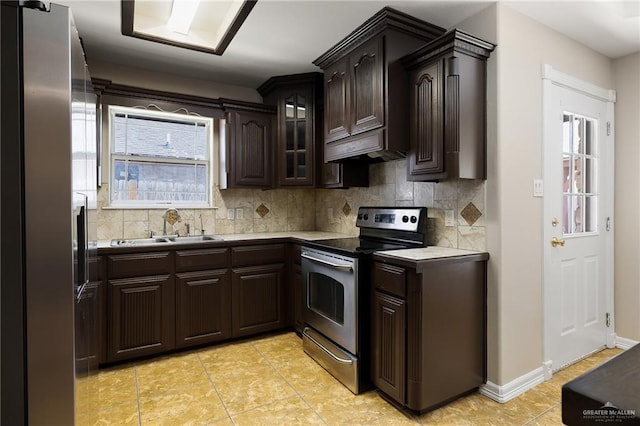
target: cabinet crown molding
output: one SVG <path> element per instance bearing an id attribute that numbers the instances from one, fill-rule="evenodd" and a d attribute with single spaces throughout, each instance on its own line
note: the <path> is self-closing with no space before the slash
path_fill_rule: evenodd
<path id="1" fill-rule="evenodd" d="M 98 96 L 110 96 L 169 102 L 169 103 L 193 105 L 210 109 L 214 118 L 222 118 L 225 112 L 232 110 L 236 110 L 271 113 L 275 115 L 275 107 L 269 105 L 225 98 L 211 98 L 157 90 L 137 87 L 114 83 L 110 80 L 97 78 L 92 78 L 92 83 L 94 91 Z"/>
<path id="2" fill-rule="evenodd" d="M 233 110 L 234 111 L 261 112 L 261 113 L 274 114 L 276 113 L 276 108 L 275 106 L 242 101 L 224 98 L 219 98 L 218 101 L 220 102 L 222 109 L 226 112 Z"/>
<path id="3" fill-rule="evenodd" d="M 391 30 L 412 35 L 413 37 L 424 38 L 425 42 L 430 41 L 444 33 L 445 29 L 389 7 L 385 7 L 362 24 L 338 43 L 312 62 L 314 64 L 324 69 L 355 47 L 384 31 Z"/>
<path id="4" fill-rule="evenodd" d="M 495 49 L 496 45 L 481 39 L 458 29 L 454 29 L 437 38 L 414 52 L 407 55 L 401 59 L 402 64 L 407 68 L 411 68 L 443 53 L 452 50 L 463 52 L 468 55 L 484 59 L 488 58 L 491 52 Z"/>
<path id="5" fill-rule="evenodd" d="M 306 85 L 322 87 L 323 74 L 319 72 L 311 72 L 306 73 L 276 76 L 270 78 L 263 83 L 256 89 L 263 98 L 276 90 L 283 88 L 289 88 L 298 85 Z"/>

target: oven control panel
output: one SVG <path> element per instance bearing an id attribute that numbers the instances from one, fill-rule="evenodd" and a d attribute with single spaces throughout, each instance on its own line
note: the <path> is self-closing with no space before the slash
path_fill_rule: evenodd
<path id="1" fill-rule="evenodd" d="M 362 228 L 372 228 L 397 230 L 419 232 L 424 225 L 427 213 L 427 209 L 423 207 L 360 207 L 357 214 L 356 226 Z"/>

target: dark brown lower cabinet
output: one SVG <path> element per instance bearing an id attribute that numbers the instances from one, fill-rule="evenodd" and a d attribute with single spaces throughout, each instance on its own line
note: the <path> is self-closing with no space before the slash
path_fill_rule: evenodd
<path id="1" fill-rule="evenodd" d="M 398 401 L 405 401 L 405 355 L 406 305 L 405 301 L 375 290 L 373 301 L 373 378 L 375 385 L 389 396 Z"/>
<path id="2" fill-rule="evenodd" d="M 176 274 L 176 347 L 181 348 L 224 340 L 231 337 L 231 297 L 230 274 L 228 268 L 218 270 L 209 270 Z"/>
<path id="3" fill-rule="evenodd" d="M 486 296 L 487 252 L 452 259 L 430 259 L 423 261 L 402 261 L 379 254 L 374 255 L 372 279 L 374 294 L 372 299 L 373 319 L 373 382 L 388 398 L 413 411 L 425 412 L 476 389 L 486 381 Z"/>
<path id="4" fill-rule="evenodd" d="M 284 264 L 273 264 L 269 265 L 253 266 L 233 269 L 232 276 L 232 335 L 236 337 L 249 335 L 281 328 L 286 325 L 284 298 Z"/>
<path id="5" fill-rule="evenodd" d="M 106 334 L 103 338 L 105 348 L 101 363 L 113 363 L 195 346 L 217 342 L 283 328 L 290 326 L 293 313 L 286 310 L 293 297 L 289 288 L 290 280 L 286 244 L 241 245 L 234 247 L 209 247 L 159 251 L 108 254 L 103 257 L 104 286 L 98 288 L 101 298 L 99 326 Z"/>
<path id="6" fill-rule="evenodd" d="M 174 329 L 175 325 L 174 312 L 174 280 L 173 275 L 164 275 L 117 279 L 108 281 L 108 319 L 109 323 L 108 332 L 108 340 L 107 361 L 112 362 L 164 352 L 174 348 Z"/>

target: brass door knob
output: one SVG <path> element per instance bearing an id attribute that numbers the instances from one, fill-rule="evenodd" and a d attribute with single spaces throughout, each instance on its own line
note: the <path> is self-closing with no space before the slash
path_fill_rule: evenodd
<path id="1" fill-rule="evenodd" d="M 551 240 L 551 243 L 552 247 L 562 246 L 563 248 L 565 245 L 565 240 L 563 239 L 558 239 L 557 237 L 553 237 Z"/>

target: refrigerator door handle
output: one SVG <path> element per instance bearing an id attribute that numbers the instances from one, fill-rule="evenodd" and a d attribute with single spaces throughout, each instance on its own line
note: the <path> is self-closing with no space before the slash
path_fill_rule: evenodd
<path id="1" fill-rule="evenodd" d="M 82 193 L 76 193 L 82 197 L 83 201 L 82 205 L 79 206 L 79 211 L 76 218 L 77 224 L 77 235 L 78 271 L 76 294 L 76 302 L 78 302 L 82 299 L 84 291 L 89 283 L 89 272 L 88 247 L 88 213 L 88 197 Z"/>

